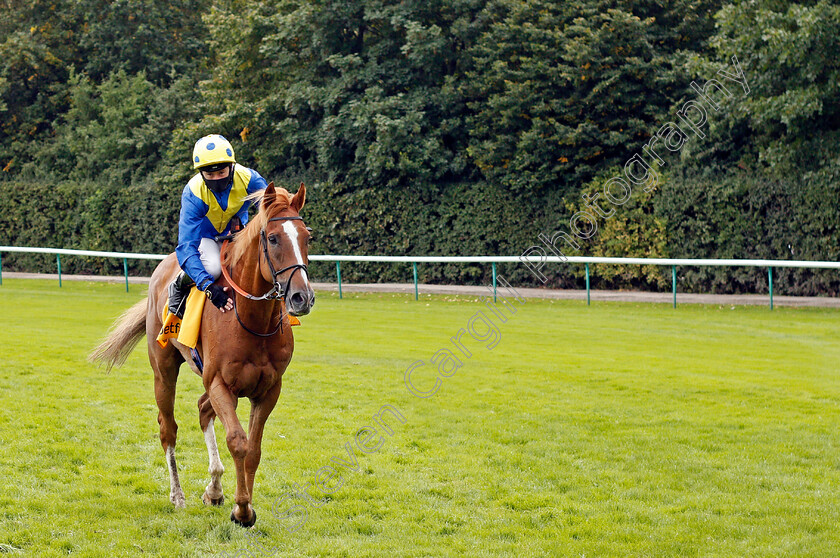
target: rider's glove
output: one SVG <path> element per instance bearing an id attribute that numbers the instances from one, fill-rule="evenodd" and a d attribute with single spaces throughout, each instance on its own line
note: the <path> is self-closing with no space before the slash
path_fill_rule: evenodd
<path id="1" fill-rule="evenodd" d="M 224 308 L 228 300 L 228 296 L 222 287 L 215 284 L 211 284 L 203 291 L 206 295 L 215 306 L 220 309 Z"/>

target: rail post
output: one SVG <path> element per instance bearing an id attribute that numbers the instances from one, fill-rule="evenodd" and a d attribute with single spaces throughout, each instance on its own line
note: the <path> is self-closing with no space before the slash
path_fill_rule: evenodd
<path id="1" fill-rule="evenodd" d="M 338 286 L 339 298 L 343 298 L 342 293 L 342 283 L 341 276 L 340 261 L 336 261 L 337 277 Z"/>
<path id="2" fill-rule="evenodd" d="M 123 258 L 124 267 L 125 281 L 126 292 L 128 293 L 129 291 L 128 270 L 127 262 L 127 258 Z"/>
<path id="3" fill-rule="evenodd" d="M 496 262 L 492 262 L 492 277 L 493 285 L 494 303 L 498 302 L 497 301 L 497 275 Z"/>
<path id="4" fill-rule="evenodd" d="M 773 278 L 772 267 L 768 267 L 769 286 L 770 308 L 771 312 L 773 309 Z"/>
<path id="5" fill-rule="evenodd" d="M 673 304 L 673 308 L 676 308 L 676 266 L 672 264 L 672 282 Z"/>
<path id="6" fill-rule="evenodd" d="M 590 304 L 590 284 L 589 265 L 588 261 L 585 265 L 585 278 L 586 288 L 587 302 L 587 306 L 591 305 Z"/>
<path id="7" fill-rule="evenodd" d="M 415 300 L 419 300 L 418 285 L 417 263 L 416 262 L 412 262 L 413 268 L 414 290 L 415 288 Z"/>
<path id="8" fill-rule="evenodd" d="M 0 285 L 2 285 L 2 253 L 0 253 Z"/>
<path id="9" fill-rule="evenodd" d="M 58 275 L 59 285 L 60 289 L 62 287 L 61 272 L 61 265 L 60 254 L 56 254 Z"/>

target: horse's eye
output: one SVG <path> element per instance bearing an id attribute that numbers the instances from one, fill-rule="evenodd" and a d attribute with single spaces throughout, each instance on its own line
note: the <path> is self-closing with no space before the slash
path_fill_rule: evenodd
<path id="1" fill-rule="evenodd" d="M 273 245 L 275 245 L 278 243 L 276 235 L 272 235 L 274 234 L 268 236 L 268 242 Z"/>

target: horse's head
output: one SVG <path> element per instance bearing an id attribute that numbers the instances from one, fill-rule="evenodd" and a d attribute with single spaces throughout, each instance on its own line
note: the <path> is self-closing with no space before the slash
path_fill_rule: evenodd
<path id="1" fill-rule="evenodd" d="M 307 270 L 308 260 L 308 248 L 310 240 L 310 229 L 306 227 L 299 213 L 305 203 L 306 190 L 303 184 L 293 196 L 283 188 L 276 190 L 272 181 L 266 189 L 262 198 L 260 211 L 266 217 L 261 240 L 263 253 L 260 269 L 265 281 L 284 287 L 286 308 L 290 314 L 296 316 L 308 314 L 315 301 L 314 292 L 310 284 Z"/>

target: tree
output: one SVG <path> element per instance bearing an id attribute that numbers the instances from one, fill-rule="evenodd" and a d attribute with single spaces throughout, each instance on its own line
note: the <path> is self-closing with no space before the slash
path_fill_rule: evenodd
<path id="1" fill-rule="evenodd" d="M 537 195 L 551 188 L 574 194 L 600 170 L 622 163 L 660 126 L 675 98 L 681 77 L 677 72 L 674 54 L 681 48 L 703 49 L 712 29 L 704 20 L 719 2 L 681 1 L 660 9 L 657 2 L 566 2 L 494 0 L 483 13 L 492 23 L 473 49 L 473 65 L 468 72 L 470 119 L 470 156 L 488 180 L 498 181 L 511 188 L 527 188 Z"/>
<path id="2" fill-rule="evenodd" d="M 9 2 L 0 29 L 0 109 L 4 117 L 0 120 L 0 167 L 3 178 L 12 178 L 25 169 L 30 173 L 38 165 L 36 153 L 53 141 L 63 115 L 70 110 L 77 83 L 72 76 L 86 76 L 94 84 L 109 81 L 114 72 L 123 71 L 128 77 L 143 72 L 144 78 L 158 87 L 166 87 L 185 76 L 196 76 L 205 70 L 209 53 L 204 42 L 205 33 L 201 19 L 203 2 L 196 0 L 180 0 L 165 3 L 135 0 L 79 2 L 34 0 L 26 3 Z"/>
<path id="3" fill-rule="evenodd" d="M 89 0 L 77 4 L 87 32 L 81 34 L 78 46 L 85 56 L 85 63 L 75 70 L 86 73 L 95 82 L 105 81 L 113 72 L 120 70 L 131 76 L 144 71 L 146 79 L 159 86 L 166 86 L 174 79 L 186 75 L 199 75 L 207 71 L 207 61 L 211 58 L 206 39 L 207 31 L 202 18 L 210 3 L 200 0 L 170 0 L 163 2 L 148 0 Z"/>
<path id="4" fill-rule="evenodd" d="M 840 87 L 840 6 L 829 1 L 791 3 L 775 0 L 737 1 L 724 7 L 717 15 L 718 32 L 711 41 L 713 52 L 706 56 L 694 55 L 687 60 L 687 70 L 696 76 L 712 75 L 735 55 L 748 76 L 749 95 L 735 95 L 723 101 L 725 110 L 712 123 L 713 138 L 699 145 L 692 154 L 729 169 L 738 164 L 745 168 L 772 168 L 778 173 L 788 173 L 829 163 L 838 156 L 836 146 L 840 138 L 840 108 L 836 102 Z"/>
<path id="5" fill-rule="evenodd" d="M 50 174 L 82 181 L 98 181 L 125 185 L 142 182 L 155 173 L 165 159 L 173 128 L 181 122 L 198 116 L 195 105 L 198 98 L 194 81 L 187 77 L 173 82 L 169 88 L 158 87 L 146 79 L 144 72 L 131 76 L 120 70 L 112 74 L 99 85 L 86 76 L 72 75 L 69 82 L 71 100 L 69 109 L 55 125 L 55 136 L 41 143 L 34 151 L 36 156 L 22 169 L 29 176 L 46 178 Z M 181 154 L 182 167 L 187 156 Z"/>
<path id="6" fill-rule="evenodd" d="M 216 102 L 214 124 L 230 131 L 242 132 L 242 137 L 258 145 L 253 151 L 261 169 L 276 174 L 303 172 L 351 187 L 404 187 L 417 183 L 454 180 L 470 173 L 464 153 L 463 99 L 453 83 L 459 74 L 464 44 L 470 34 L 474 3 L 443 0 L 432 2 L 385 2 L 376 0 L 354 3 L 332 0 L 301 3 L 286 0 L 274 5 L 237 3 L 213 15 L 212 34 L 224 80 L 216 78 L 207 85 L 208 96 Z"/>

